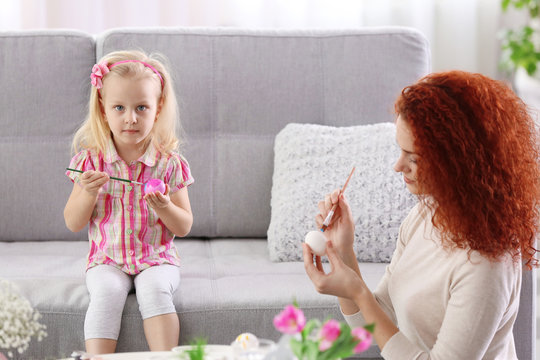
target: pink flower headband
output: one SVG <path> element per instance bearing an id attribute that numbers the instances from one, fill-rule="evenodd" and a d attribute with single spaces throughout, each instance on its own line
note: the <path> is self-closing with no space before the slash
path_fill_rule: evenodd
<path id="1" fill-rule="evenodd" d="M 93 66 L 92 71 L 90 76 L 91 80 L 91 84 L 97 88 L 99 91 L 103 86 L 102 80 L 105 75 L 110 72 L 110 69 L 115 66 L 124 63 L 129 63 L 131 62 L 140 63 L 152 70 L 160 78 L 162 90 L 164 85 L 164 81 L 161 75 L 154 67 L 147 63 L 142 61 L 136 60 L 126 60 L 120 61 L 114 63 L 110 65 L 107 65 L 107 62 L 102 62 Z"/>

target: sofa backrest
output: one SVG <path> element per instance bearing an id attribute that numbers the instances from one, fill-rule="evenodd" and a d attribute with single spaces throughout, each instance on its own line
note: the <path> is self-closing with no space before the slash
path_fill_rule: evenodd
<path id="1" fill-rule="evenodd" d="M 181 111 L 181 118 L 188 140 L 185 153 L 193 172 L 195 183 L 189 190 L 194 214 L 193 236 L 265 237 L 270 221 L 270 199 L 272 182 L 274 137 L 287 123 L 312 123 L 339 126 L 347 126 L 394 120 L 393 104 L 402 88 L 416 80 L 430 70 L 430 59 L 427 41 L 420 33 L 409 29 L 388 28 L 347 31 L 275 31 L 220 29 L 199 29 L 143 30 L 117 29 L 99 36 L 97 44 L 98 57 L 116 49 L 140 48 L 165 54 L 172 64 Z"/>
<path id="2" fill-rule="evenodd" d="M 0 83 L 2 88 L 0 99 L 0 203 L 0 241 L 88 239 L 86 233 L 71 234 L 65 227 L 63 217 L 63 207 L 72 188 L 63 171 L 69 163 L 71 138 L 85 116 L 89 93 L 88 73 L 95 62 L 95 42 L 93 37 L 84 33 L 69 31 L 25 31 L 21 32 L 0 32 Z"/>
<path id="3" fill-rule="evenodd" d="M 86 230 L 73 235 L 64 227 L 63 208 L 72 186 L 63 172 L 71 157 L 70 146 L 72 135 L 85 117 L 90 87 L 89 76 L 93 64 L 104 54 L 118 49 L 141 49 L 164 54 L 170 61 L 180 105 L 181 119 L 188 140 L 184 150 L 196 181 L 189 189 L 195 219 L 191 237 L 265 237 L 270 220 L 270 200 L 272 181 L 274 136 L 289 122 L 344 126 L 393 121 L 393 104 L 401 89 L 428 72 L 430 68 L 429 46 L 425 38 L 415 30 L 403 28 L 376 28 L 345 31 L 329 30 L 297 31 L 180 28 L 151 29 L 115 29 L 93 37 L 88 34 L 64 31 L 0 33 L 0 82 L 3 86 L 0 116 L 0 169 L 0 199 L 0 240 L 87 240 Z"/>

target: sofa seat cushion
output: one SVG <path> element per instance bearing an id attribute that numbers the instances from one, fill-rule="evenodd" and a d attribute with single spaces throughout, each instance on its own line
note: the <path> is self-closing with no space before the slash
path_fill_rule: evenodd
<path id="1" fill-rule="evenodd" d="M 181 321 L 181 344 L 189 343 L 194 337 L 205 336 L 211 344 L 229 344 L 241 332 L 251 332 L 260 337 L 276 340 L 281 336 L 273 327 L 272 321 L 285 305 L 296 300 L 308 318 L 318 318 L 322 320 L 329 317 L 342 320 L 335 297 L 318 294 L 306 275 L 302 262 L 288 262 L 274 263 L 270 261 L 266 239 L 182 239 L 175 242 L 181 256 L 181 283 L 174 297 L 175 305 Z M 43 242 L 0 242 L 0 277 L 14 282 L 20 291 L 43 316 L 41 320 L 47 327 L 48 337 L 25 353 L 26 358 L 59 357 L 70 355 L 64 349 L 84 349 L 83 327 L 85 314 L 89 301 L 84 276 L 88 242 L 49 241 L 45 247 Z M 124 310 L 118 351 L 138 351 L 147 349 L 142 326 L 142 321 L 134 294 L 129 294 Z M 374 288 L 384 272 L 385 264 L 365 263 L 362 267 L 364 278 L 370 287 Z M 375 347 L 362 356 L 378 356 Z"/>

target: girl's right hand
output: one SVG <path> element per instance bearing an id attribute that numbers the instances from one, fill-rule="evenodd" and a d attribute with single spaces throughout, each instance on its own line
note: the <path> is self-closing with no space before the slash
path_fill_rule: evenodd
<path id="1" fill-rule="evenodd" d="M 93 170 L 89 170 L 84 172 L 80 177 L 79 183 L 83 190 L 92 195 L 97 196 L 97 195 L 104 184 L 108 182 L 110 178 L 107 173 Z"/>
<path id="2" fill-rule="evenodd" d="M 340 189 L 338 189 L 329 194 L 326 195 L 324 200 L 318 203 L 318 207 L 320 212 L 316 217 L 316 221 L 318 228 L 322 227 L 324 221 L 334 204 L 338 204 L 331 221 L 324 233 L 328 240 L 332 241 L 333 245 L 340 254 L 347 251 L 351 251 L 353 247 L 354 237 L 354 221 L 350 207 Z"/>

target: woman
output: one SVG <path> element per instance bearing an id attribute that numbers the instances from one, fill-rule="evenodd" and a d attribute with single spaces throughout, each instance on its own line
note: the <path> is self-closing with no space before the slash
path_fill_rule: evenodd
<path id="1" fill-rule="evenodd" d="M 394 170 L 401 173 L 408 190 L 420 199 L 401 225 L 396 249 L 381 281 L 374 292 L 370 291 L 363 280 L 353 249 L 354 221 L 347 200 L 337 189 L 320 202 L 316 222 L 320 226 L 333 204 L 339 204 L 332 222 L 326 232 L 328 239 L 327 253 L 333 270 L 325 275 L 320 261 L 305 243 L 303 251 L 306 272 L 319 292 L 337 296 L 345 319 L 353 326 L 376 323 L 374 337 L 385 359 L 517 359 L 512 330 L 518 311 L 523 261 L 529 269 L 538 265 L 534 241 L 538 228 L 538 204 L 540 196 L 537 131 L 524 103 L 502 84 L 479 74 L 452 71 L 429 75 L 403 90 L 396 103 L 396 139 L 401 151 Z"/>

